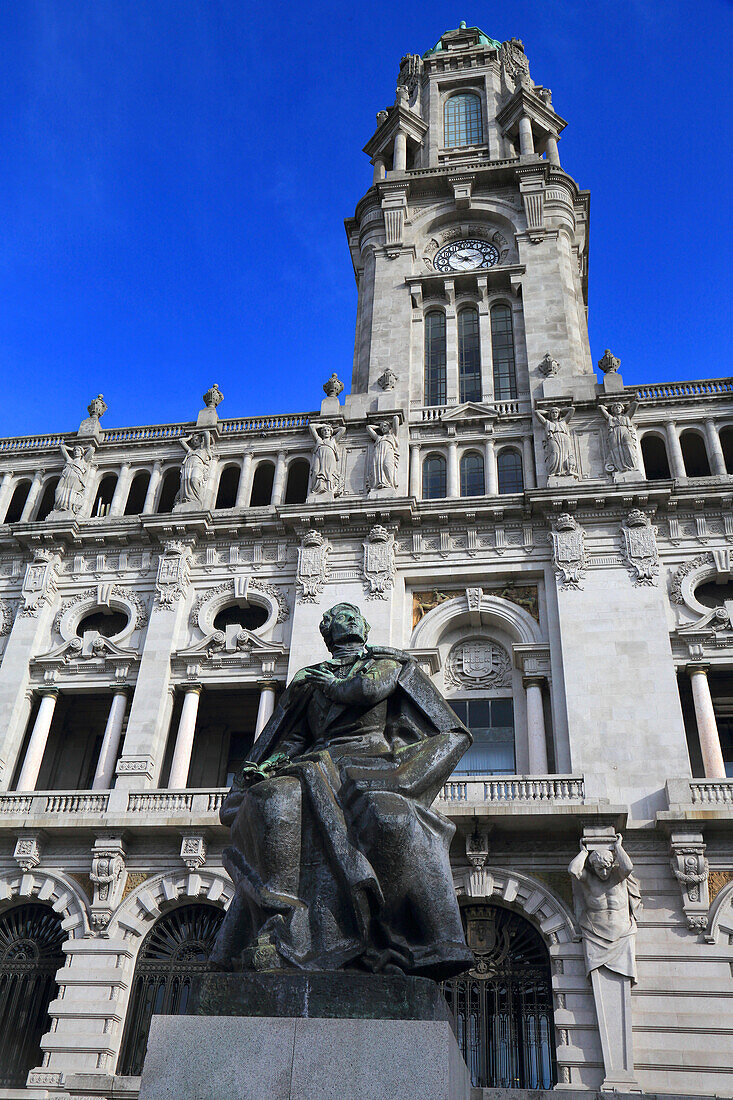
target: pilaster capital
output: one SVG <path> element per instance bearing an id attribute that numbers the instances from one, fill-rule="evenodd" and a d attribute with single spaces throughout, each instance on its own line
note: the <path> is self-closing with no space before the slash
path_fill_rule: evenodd
<path id="1" fill-rule="evenodd" d="M 186 683 L 181 685 L 181 690 L 184 695 L 191 694 L 200 694 L 203 688 L 203 684 L 196 682 L 191 683 Z"/>
<path id="2" fill-rule="evenodd" d="M 703 673 L 707 679 L 707 674 L 711 666 L 709 662 L 694 662 L 686 665 L 686 671 L 690 677 L 698 673 Z"/>
<path id="3" fill-rule="evenodd" d="M 47 686 L 39 686 L 36 690 L 37 695 L 41 698 L 49 697 L 55 699 L 57 698 L 60 693 L 59 688 Z"/>
<path id="4" fill-rule="evenodd" d="M 281 685 L 280 681 L 269 678 L 264 678 L 257 681 L 256 686 L 261 690 L 268 690 L 277 691 Z"/>

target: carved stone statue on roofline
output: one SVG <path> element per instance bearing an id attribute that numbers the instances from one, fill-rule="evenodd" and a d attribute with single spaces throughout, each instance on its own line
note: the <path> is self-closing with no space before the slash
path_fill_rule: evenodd
<path id="1" fill-rule="evenodd" d="M 431 682 L 405 652 L 367 645 L 369 626 L 357 606 L 341 602 L 324 614 L 320 628 L 332 658 L 296 673 L 221 807 L 221 822 L 231 828 L 231 842 L 222 857 L 236 888 L 211 956 L 212 965 L 222 970 L 356 970 L 378 973 L 400 972 L 440 979 L 465 971 L 474 961 L 465 939 L 449 863 L 449 846 L 455 827 L 432 808 L 433 800 L 471 742 L 471 736 Z"/>

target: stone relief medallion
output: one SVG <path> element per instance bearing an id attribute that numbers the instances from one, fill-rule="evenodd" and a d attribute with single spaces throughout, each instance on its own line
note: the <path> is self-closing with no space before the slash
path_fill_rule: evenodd
<path id="1" fill-rule="evenodd" d="M 445 686 L 471 688 L 504 688 L 511 686 L 511 665 L 509 656 L 506 650 L 496 642 L 485 639 L 473 639 L 455 644 L 448 655 L 445 671 Z"/>

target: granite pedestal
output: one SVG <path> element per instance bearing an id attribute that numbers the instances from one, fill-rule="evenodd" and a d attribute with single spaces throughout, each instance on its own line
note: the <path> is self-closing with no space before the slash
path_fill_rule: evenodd
<path id="1" fill-rule="evenodd" d="M 193 992 L 194 1015 L 153 1017 L 140 1090 L 140 1100 L 344 1100 L 468 1100 L 470 1093 L 469 1075 L 453 1034 L 449 1010 L 437 985 L 425 978 L 388 977 L 343 973 L 204 975 Z"/>

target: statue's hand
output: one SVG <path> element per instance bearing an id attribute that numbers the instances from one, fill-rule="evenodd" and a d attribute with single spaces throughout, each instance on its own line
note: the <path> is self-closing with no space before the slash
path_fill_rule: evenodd
<path id="1" fill-rule="evenodd" d="M 328 688 L 338 682 L 338 678 L 328 670 L 316 668 L 311 668 L 306 670 L 306 679 L 317 687 L 322 689 L 328 695 Z"/>
<path id="2" fill-rule="evenodd" d="M 241 768 L 237 777 L 237 785 L 242 788 L 246 788 L 271 777 L 276 774 L 284 767 L 290 764 L 290 759 L 285 753 L 278 753 L 269 758 L 258 765 L 250 761 L 245 761 Z"/>

